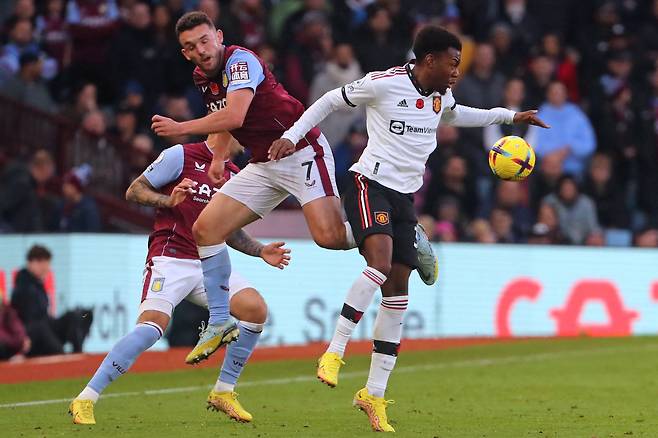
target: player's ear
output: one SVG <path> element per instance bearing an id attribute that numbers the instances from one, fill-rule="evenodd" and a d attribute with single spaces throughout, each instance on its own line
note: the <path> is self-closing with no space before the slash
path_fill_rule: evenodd
<path id="1" fill-rule="evenodd" d="M 223 42 L 223 31 L 221 29 L 217 29 L 217 36 L 219 44 L 222 44 Z"/>
<path id="2" fill-rule="evenodd" d="M 186 52 L 185 49 L 181 49 L 181 52 L 184 57 L 189 61 L 191 61 L 191 59 Z"/>

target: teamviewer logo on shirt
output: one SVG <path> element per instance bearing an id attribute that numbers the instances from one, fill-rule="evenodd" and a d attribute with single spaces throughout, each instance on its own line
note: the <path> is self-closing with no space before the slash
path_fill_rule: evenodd
<path id="1" fill-rule="evenodd" d="M 389 128 L 390 132 L 391 132 L 397 135 L 403 135 L 405 131 L 405 128 L 406 124 L 404 121 L 392 120 L 390 122 Z"/>

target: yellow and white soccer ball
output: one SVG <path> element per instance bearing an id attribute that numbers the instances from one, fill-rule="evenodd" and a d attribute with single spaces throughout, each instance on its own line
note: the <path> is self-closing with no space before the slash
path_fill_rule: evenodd
<path id="1" fill-rule="evenodd" d="M 533 170 L 535 165 L 535 153 L 531 146 L 522 138 L 517 136 L 507 136 L 500 139 L 494 144 L 489 153 L 489 164 L 492 171 L 497 177 L 503 180 L 518 181 L 523 180 L 529 176 Z"/>

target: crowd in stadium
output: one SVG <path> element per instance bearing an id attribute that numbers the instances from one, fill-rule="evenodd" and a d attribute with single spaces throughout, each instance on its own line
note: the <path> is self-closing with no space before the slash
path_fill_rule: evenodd
<path id="1" fill-rule="evenodd" d="M 159 139 L 150 130 L 150 117 L 157 112 L 181 121 L 204 115 L 205 107 L 191 80 L 192 65 L 182 57 L 173 24 L 185 12 L 197 8 L 207 13 L 224 33 L 226 43 L 246 46 L 262 57 L 290 93 L 308 106 L 326 92 L 362 77 L 367 72 L 401 65 L 411 58 L 410 46 L 415 31 L 426 22 L 439 23 L 460 37 L 463 45 L 460 80 L 453 93 L 460 104 L 484 108 L 503 106 L 515 110 L 536 109 L 552 129 L 507 125 L 465 129 L 441 126 L 437 132 L 439 146 L 428 162 L 425 185 L 415 197 L 421 220 L 433 241 L 454 241 L 658 247 L 658 237 L 658 113 L 658 1 L 623 0 L 426 0 L 279 0 L 165 0 L 151 3 L 134 0 L 17 0 L 4 18 L 0 56 L 0 94 L 73 121 L 86 136 L 113 139 L 125 147 L 129 177 L 135 177 L 167 146 L 196 139 L 178 138 Z M 67 231 L 97 231 L 102 229 L 98 209 L 85 187 L 97 169 L 81 165 L 56 176 L 52 150 L 38 150 L 27 160 L 0 160 L 0 232 Z M 367 144 L 363 110 L 337 111 L 320 125 L 334 149 L 338 187 L 344 187 L 349 167 Z M 493 176 L 487 165 L 487 150 L 500 136 L 522 135 L 538 153 L 537 168 L 525 183 L 501 182 Z M 236 159 L 243 164 L 249 155 Z"/>

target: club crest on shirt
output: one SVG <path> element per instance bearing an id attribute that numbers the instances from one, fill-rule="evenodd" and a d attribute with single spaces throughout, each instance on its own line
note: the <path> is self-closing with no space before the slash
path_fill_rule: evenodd
<path id="1" fill-rule="evenodd" d="M 210 82 L 209 87 L 210 85 L 210 89 L 213 95 L 217 95 L 220 93 L 220 89 L 218 84 L 214 82 Z"/>
<path id="2" fill-rule="evenodd" d="M 389 216 L 388 212 L 375 212 L 375 220 L 378 224 L 383 225 L 387 225 L 389 222 Z"/>
<path id="3" fill-rule="evenodd" d="M 225 89 L 228 85 L 228 79 L 227 75 L 225 71 L 223 71 L 222 74 L 222 85 Z"/>
<path id="4" fill-rule="evenodd" d="M 164 277 L 159 277 L 161 278 L 155 278 L 152 283 L 151 287 L 151 291 L 156 292 L 160 292 L 162 291 L 165 279 Z"/>
<path id="5" fill-rule="evenodd" d="M 433 111 L 438 114 L 441 110 L 442 103 L 441 100 L 441 96 L 434 96 L 433 99 Z"/>

